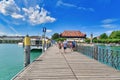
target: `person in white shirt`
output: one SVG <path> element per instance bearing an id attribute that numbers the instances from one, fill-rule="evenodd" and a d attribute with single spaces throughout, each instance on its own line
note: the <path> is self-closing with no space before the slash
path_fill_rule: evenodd
<path id="1" fill-rule="evenodd" d="M 65 51 L 67 48 L 67 42 L 66 39 L 63 43 L 64 54 L 65 53 L 67 52 Z"/>

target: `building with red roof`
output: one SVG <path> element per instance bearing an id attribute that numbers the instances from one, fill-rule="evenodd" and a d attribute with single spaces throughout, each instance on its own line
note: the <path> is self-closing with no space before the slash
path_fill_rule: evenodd
<path id="1" fill-rule="evenodd" d="M 68 41 L 73 41 L 73 40 L 77 41 L 84 42 L 85 37 L 86 39 L 86 34 L 83 33 L 79 31 L 65 31 L 59 35 L 63 38 L 67 38 Z"/>

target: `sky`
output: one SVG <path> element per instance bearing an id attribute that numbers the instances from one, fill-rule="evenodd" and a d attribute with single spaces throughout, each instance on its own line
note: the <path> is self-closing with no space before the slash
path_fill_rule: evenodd
<path id="1" fill-rule="evenodd" d="M 28 34 L 32 36 L 33 35 L 37 35 L 41 36 L 43 34 L 42 30 L 44 26 L 45 27 L 47 28 L 46 36 L 50 37 L 55 33 L 61 33 L 65 30 L 78 30 L 87 35 L 88 38 L 92 32 L 95 38 L 95 36 L 98 36 L 103 33 L 107 33 L 109 35 L 112 31 L 116 30 L 120 30 L 120 0 L 0 0 L 0 36 L 5 35 L 26 35 Z"/>

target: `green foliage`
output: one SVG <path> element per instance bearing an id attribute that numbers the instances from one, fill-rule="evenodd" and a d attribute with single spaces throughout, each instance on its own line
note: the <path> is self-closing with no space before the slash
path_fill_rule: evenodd
<path id="1" fill-rule="evenodd" d="M 100 35 L 100 39 L 107 39 L 108 37 L 109 36 L 105 33 L 104 33 Z"/>
<path id="2" fill-rule="evenodd" d="M 90 39 L 88 38 L 86 38 L 85 41 L 86 43 L 90 43 Z"/>
<path id="3" fill-rule="evenodd" d="M 98 43 L 98 40 L 97 39 L 93 39 L 94 44 L 95 43 Z"/>
<path id="4" fill-rule="evenodd" d="M 100 39 L 96 40 L 93 41 L 96 43 L 120 43 L 120 31 L 114 31 L 110 34 L 109 38 L 106 34 L 107 33 L 104 33 L 100 35 Z"/>
<path id="5" fill-rule="evenodd" d="M 61 36 L 57 33 L 55 33 L 52 35 L 52 39 L 55 40 L 59 38 Z"/>
<path id="6" fill-rule="evenodd" d="M 120 39 L 120 31 L 114 31 L 110 34 L 109 38 L 112 39 Z"/>
<path id="7" fill-rule="evenodd" d="M 58 41 L 62 41 L 62 42 L 67 39 L 65 38 L 60 38 L 60 35 L 58 33 L 54 33 L 52 37 L 52 39 L 58 42 Z"/>
<path id="8" fill-rule="evenodd" d="M 57 43 L 59 41 L 64 42 L 62 41 L 66 40 L 66 38 L 60 38 L 56 39 Z"/>
<path id="9" fill-rule="evenodd" d="M 120 43 L 120 39 L 99 39 L 97 40 L 93 40 L 94 43 Z"/>

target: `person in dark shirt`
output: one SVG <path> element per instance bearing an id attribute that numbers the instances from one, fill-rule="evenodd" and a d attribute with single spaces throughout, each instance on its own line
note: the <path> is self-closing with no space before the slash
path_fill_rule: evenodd
<path id="1" fill-rule="evenodd" d="M 74 51 L 76 46 L 76 42 L 74 40 L 72 43 L 72 50 Z"/>

